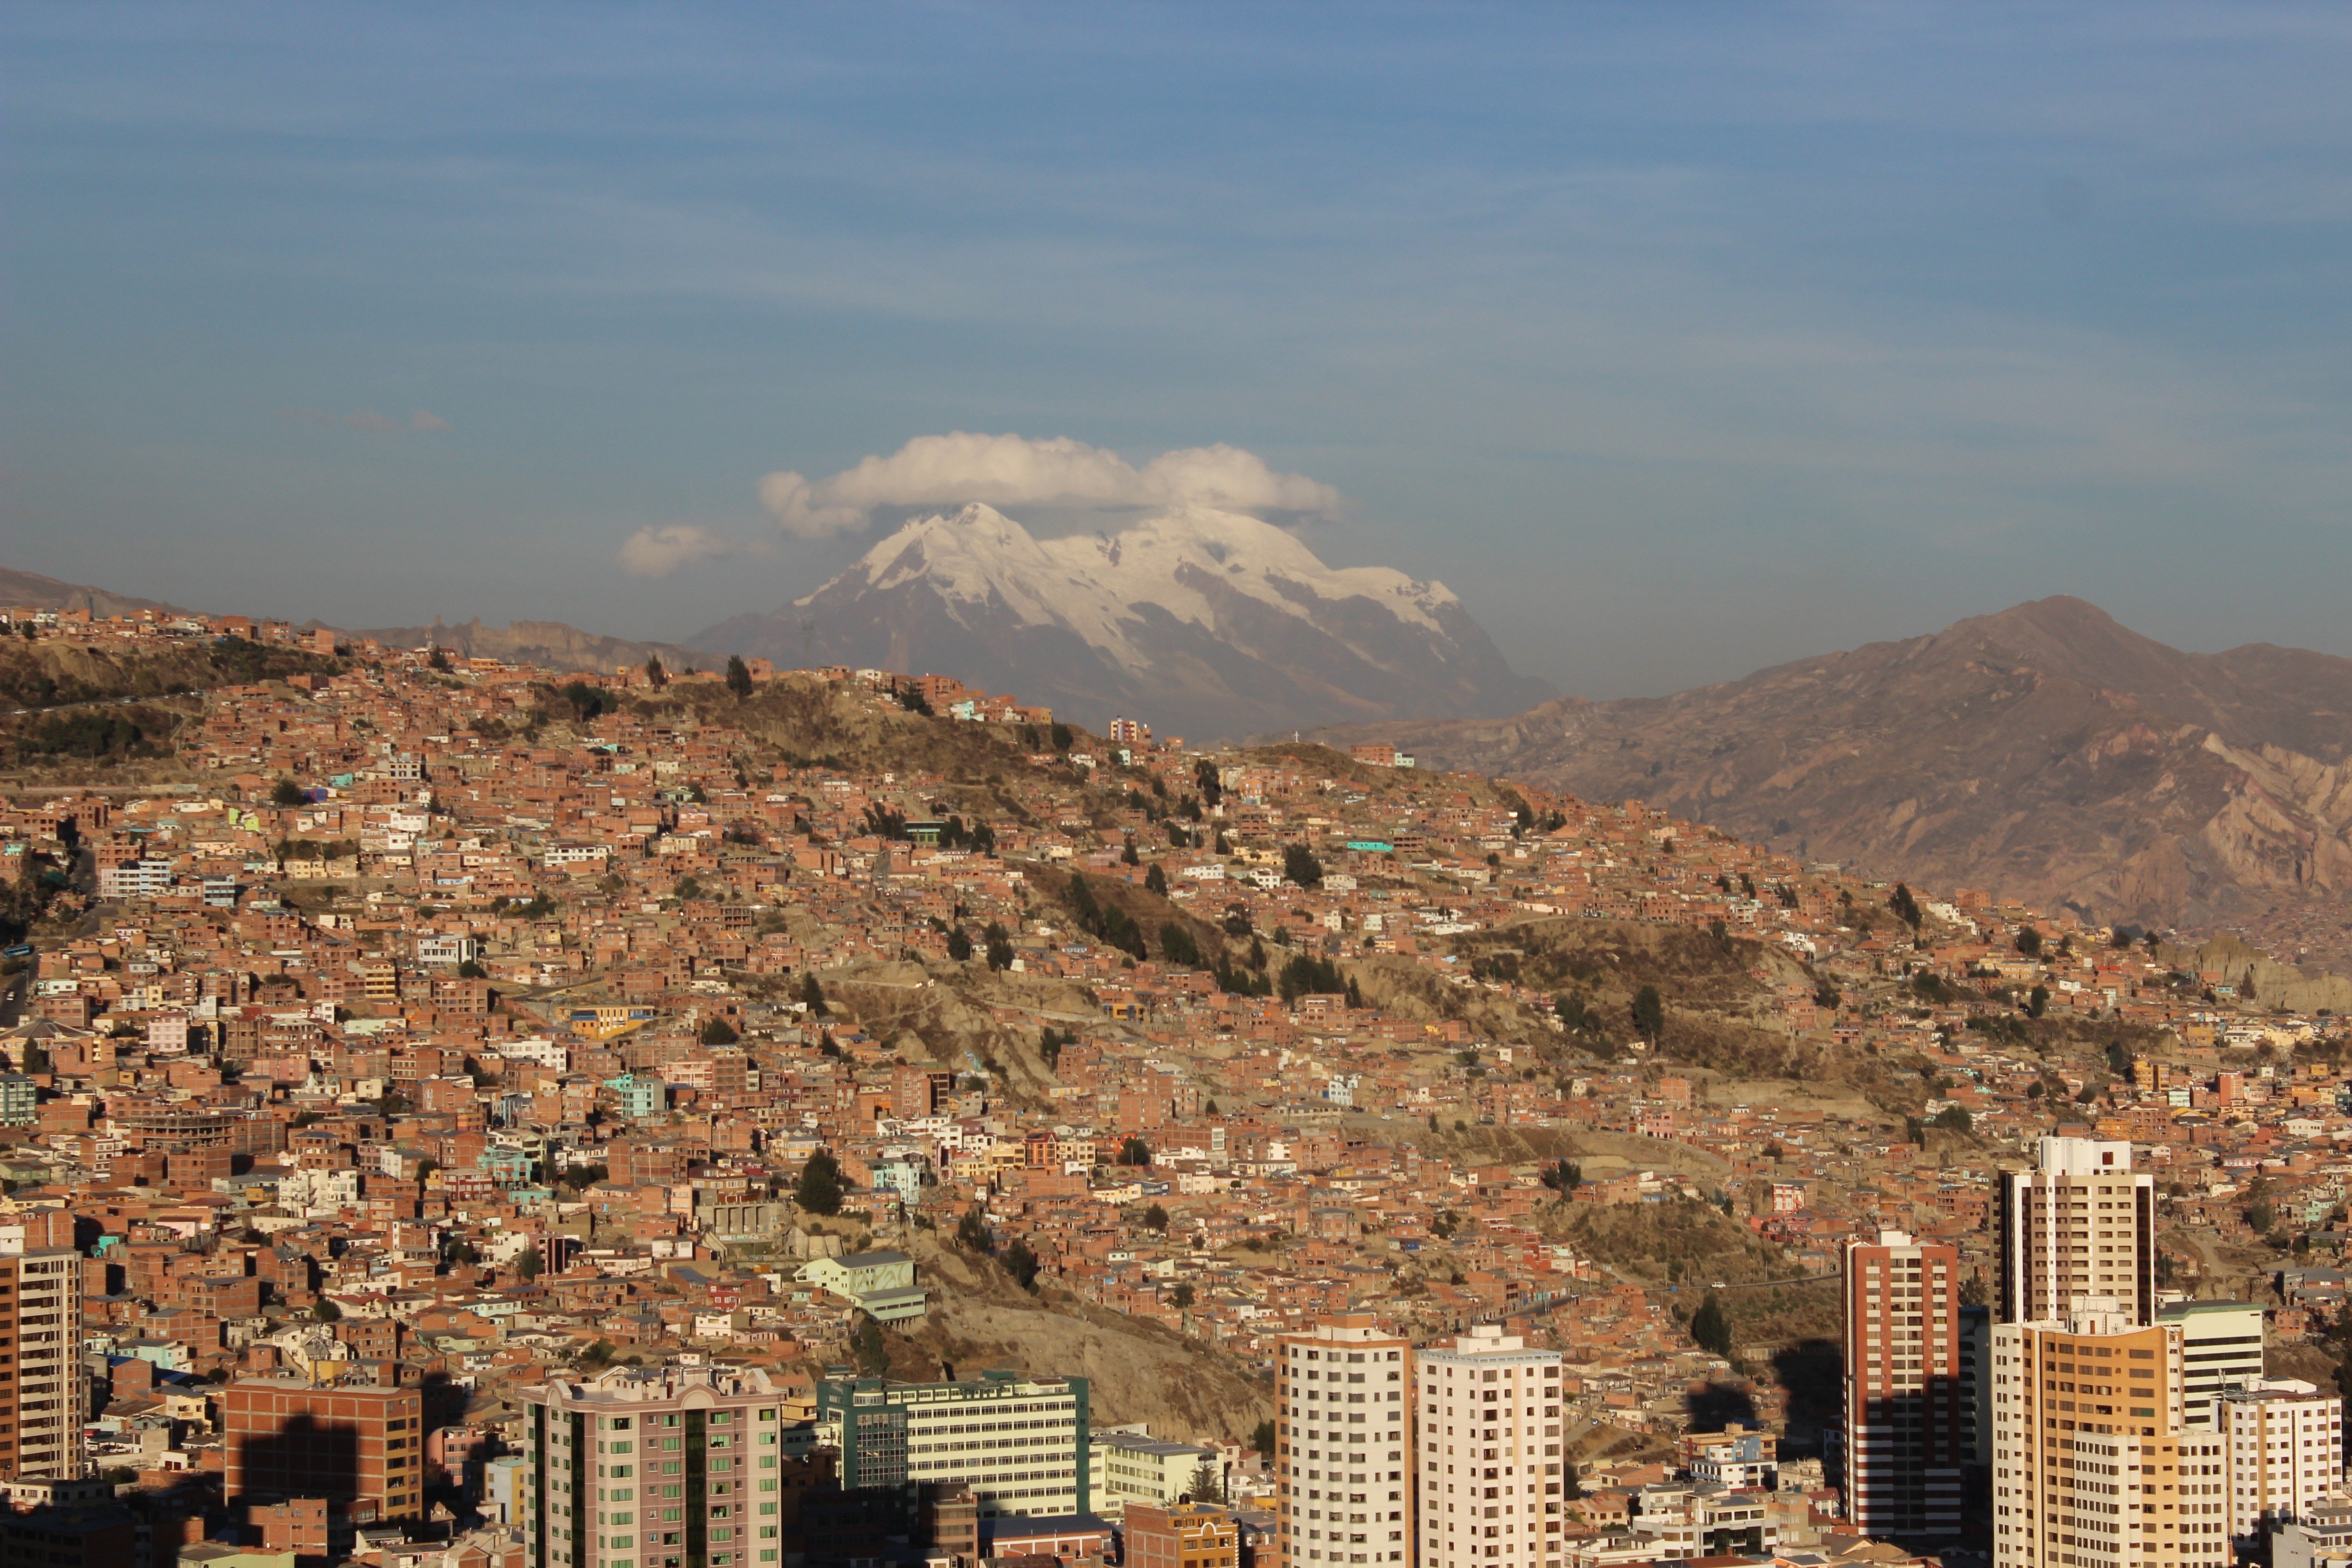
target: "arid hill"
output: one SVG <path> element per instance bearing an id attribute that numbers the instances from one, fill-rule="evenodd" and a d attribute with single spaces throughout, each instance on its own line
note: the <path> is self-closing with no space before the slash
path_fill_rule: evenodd
<path id="1" fill-rule="evenodd" d="M 2352 955 L 2352 660 L 2258 644 L 2209 656 L 2181 652 L 2132 632 L 2087 602 L 2059 596 L 1958 623 L 1940 634 L 1808 658 L 1664 699 L 1600 702 L 1563 698 L 1503 721 L 1391 723 L 1329 732 L 1332 741 L 1392 740 L 1430 766 L 1472 769 L 1604 800 L 1636 797 L 1748 839 L 1942 889 L 1966 887 L 2081 910 L 2101 921 L 2202 930 L 2242 926 L 2273 950 L 2341 961 Z"/>

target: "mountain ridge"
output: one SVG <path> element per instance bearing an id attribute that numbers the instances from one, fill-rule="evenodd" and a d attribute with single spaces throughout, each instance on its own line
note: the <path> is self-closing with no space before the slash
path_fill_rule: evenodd
<path id="1" fill-rule="evenodd" d="M 1668 697 L 1602 701 L 1567 696 L 1499 721 L 1404 721 L 1323 731 L 1331 742 L 1388 741 L 1433 766 L 1465 767 L 1598 799 L 1637 798 L 1750 838 L 1943 886 L 1969 886 L 2132 923 L 2250 931 L 2271 948 L 2352 957 L 2352 659 L 2253 643 L 2216 654 L 2189 654 L 2143 637 L 2084 600 L 2057 596 L 1959 621 L 1937 633 L 1798 659 Z"/>

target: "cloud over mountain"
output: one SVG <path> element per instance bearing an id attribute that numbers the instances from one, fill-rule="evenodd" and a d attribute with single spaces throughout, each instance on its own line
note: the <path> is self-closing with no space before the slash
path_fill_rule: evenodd
<path id="1" fill-rule="evenodd" d="M 1278 473 L 1252 452 L 1223 444 L 1167 451 L 1137 468 L 1114 452 L 1066 437 L 1040 439 L 958 432 L 916 437 L 888 456 L 870 455 L 848 469 L 814 482 L 791 470 L 770 473 L 759 482 L 761 501 L 787 533 L 812 539 L 856 531 L 883 508 L 955 507 L 975 502 L 996 506 L 1075 506 L 1109 509 L 1206 507 L 1239 513 L 1335 514 L 1342 500 L 1335 488 L 1299 475 Z"/>

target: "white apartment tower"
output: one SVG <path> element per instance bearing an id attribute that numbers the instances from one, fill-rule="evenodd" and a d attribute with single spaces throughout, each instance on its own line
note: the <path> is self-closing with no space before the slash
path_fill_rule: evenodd
<path id="1" fill-rule="evenodd" d="M 84 1474 L 83 1436 L 88 1382 L 82 1369 L 81 1255 L 68 1247 L 22 1247 L 25 1230 L 12 1226 L 0 1234 L 0 1247 L 13 1242 L 20 1250 L 0 1252 L 0 1481 L 81 1479 Z"/>
<path id="2" fill-rule="evenodd" d="M 2197 1300 L 2175 1302 L 2158 1309 L 2158 1321 L 2180 1323 L 2184 1331 L 2186 1382 L 2185 1418 L 2190 1426 L 2211 1430 L 2218 1421 L 2217 1401 L 2225 1389 L 2263 1379 L 2264 1372 L 2264 1315 L 2261 1307 L 2247 1302 Z"/>
<path id="3" fill-rule="evenodd" d="M 1320 1568 L 1328 1564 L 1402 1563 L 1410 1559 L 1408 1341 L 1382 1329 L 1370 1313 L 1325 1315 L 1305 1331 L 1284 1336 L 1277 1345 L 1277 1480 L 1280 1568 Z"/>
<path id="4" fill-rule="evenodd" d="M 2267 1380 L 2227 1389 L 2214 1402 L 2214 1430 L 2228 1458 L 2228 1519 L 2231 1534 L 2243 1541 L 2281 1524 L 2308 1518 L 2315 1508 L 2344 1487 L 2342 1399 L 2300 1380 Z"/>
<path id="5" fill-rule="evenodd" d="M 1421 1568 L 1554 1568 L 1561 1557 L 1561 1357 L 1558 1352 L 1535 1349 L 1491 1326 L 1477 1326 L 1449 1345 L 1434 1344 L 1414 1353 L 1414 1400 L 1417 1406 L 1417 1507 Z"/>
<path id="6" fill-rule="evenodd" d="M 2137 1324 L 2120 1301 L 2085 1301 L 2063 1321 L 1996 1324 L 1991 1338 L 1993 1568 L 2229 1568 L 2232 1556 L 2221 1492 L 2226 1480 L 2219 1435 L 2188 1429 L 2183 1425 L 2183 1338 L 2179 1324 Z"/>
<path id="7" fill-rule="evenodd" d="M 2046 1137 L 2041 1140 L 2035 1170 L 2000 1173 L 1999 1221 L 2000 1264 L 1996 1321 L 2004 1323 L 2053 1321 L 2068 1316 L 2080 1298 L 2112 1299 L 2136 1326 L 2155 1321 L 2153 1177 L 2132 1173 L 2129 1142 Z"/>

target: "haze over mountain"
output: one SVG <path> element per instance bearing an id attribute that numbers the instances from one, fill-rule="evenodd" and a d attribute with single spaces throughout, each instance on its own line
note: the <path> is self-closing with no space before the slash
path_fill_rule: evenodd
<path id="1" fill-rule="evenodd" d="M 121 595 L 96 586 L 75 584 L 33 573 L 0 568 L 0 604 L 60 610 L 88 609 L 95 616 L 105 616 L 147 609 L 172 611 L 180 607 L 159 601 Z"/>
<path id="2" fill-rule="evenodd" d="M 687 640 L 711 656 L 763 655 L 782 664 L 826 663 L 949 672 L 1098 727 L 1120 712 L 1202 741 L 1305 726 L 1433 712 L 1466 716 L 1506 713 L 1550 694 L 1549 685 L 1514 673 L 1450 589 L 1381 567 L 1330 568 L 1295 535 L 1253 516 L 1201 505 L 1180 506 L 1115 531 L 1042 540 L 986 504 L 909 521 L 822 589 L 772 613 L 730 618 Z"/>
<path id="3" fill-rule="evenodd" d="M 1958 623 L 1938 634 L 1807 658 L 1663 699 L 1599 702 L 1564 697 L 1501 721 L 1391 723 L 1328 733 L 1334 742 L 1381 738 L 1412 751 L 1423 766 L 1472 768 L 1604 800 L 1639 797 L 1738 836 L 1943 887 L 1963 886 L 2084 910 L 2099 920 L 2191 927 L 2242 923 L 2294 950 L 2344 954 L 2352 864 L 2352 660 L 2257 643 L 2213 655 L 2187 654 L 2135 633 L 2081 599 L 2056 596 Z"/>

